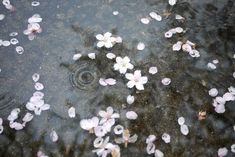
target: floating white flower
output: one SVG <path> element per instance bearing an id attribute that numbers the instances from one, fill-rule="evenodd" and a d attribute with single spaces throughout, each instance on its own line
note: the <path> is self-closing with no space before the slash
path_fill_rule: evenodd
<path id="1" fill-rule="evenodd" d="M 133 88 L 134 86 L 139 90 L 144 90 L 144 86 L 143 85 L 147 83 L 148 79 L 146 76 L 142 76 L 141 73 L 141 71 L 139 70 L 137 70 L 133 73 L 135 74 L 128 73 L 124 76 L 129 80 L 127 84 L 128 89 L 129 88 Z"/>
<path id="2" fill-rule="evenodd" d="M 94 133 L 94 128 L 96 128 L 98 126 L 99 122 L 99 121 L 98 117 L 94 117 L 90 119 L 83 119 L 80 121 L 80 125 L 82 129 L 87 130 L 91 133 Z"/>
<path id="3" fill-rule="evenodd" d="M 149 73 L 153 75 L 157 73 L 158 71 L 157 67 L 150 67 L 149 69 Z"/>
<path id="4" fill-rule="evenodd" d="M 121 116 L 117 113 L 114 113 L 114 112 L 113 108 L 109 106 L 110 107 L 107 107 L 106 111 L 102 111 L 104 110 L 99 111 L 99 115 L 103 118 L 100 120 L 100 124 L 103 124 L 109 120 L 111 120 L 115 122 L 115 119 L 120 117 Z"/>
<path id="5" fill-rule="evenodd" d="M 228 153 L 228 149 L 225 147 L 221 148 L 219 148 L 217 153 L 219 157 L 223 157 L 227 155 Z"/>
<path id="6" fill-rule="evenodd" d="M 166 133 L 165 132 L 162 136 L 162 140 L 166 143 L 170 143 L 171 139 L 170 135 Z"/>
<path id="7" fill-rule="evenodd" d="M 213 97 L 217 96 L 218 94 L 218 90 L 215 88 L 213 88 L 209 90 L 209 95 Z"/>
<path id="8" fill-rule="evenodd" d="M 26 35 L 28 35 L 28 39 L 31 40 L 32 40 L 36 37 L 36 33 L 41 33 L 42 31 L 42 30 L 39 24 L 37 23 L 30 23 L 29 22 L 28 27 L 26 30 L 25 29 L 23 33 Z"/>
<path id="9" fill-rule="evenodd" d="M 133 104 L 135 99 L 134 96 L 130 95 L 128 95 L 126 100 L 129 105 Z"/>
<path id="10" fill-rule="evenodd" d="M 40 115 L 42 111 L 47 110 L 51 109 L 50 108 L 50 105 L 48 104 L 44 104 L 44 100 L 41 99 L 43 98 L 36 96 L 32 96 L 30 100 L 31 101 L 26 104 L 26 108 L 31 111 L 35 111 L 33 112 L 37 115 Z"/>
<path id="11" fill-rule="evenodd" d="M 59 141 L 58 140 L 58 135 L 55 130 L 52 130 L 50 134 L 50 138 L 52 141 L 53 142 Z"/>
<path id="12" fill-rule="evenodd" d="M 118 71 L 122 74 L 125 74 L 128 68 L 129 69 L 133 69 L 134 67 L 130 62 L 130 61 L 129 57 L 125 56 L 124 58 L 118 57 L 116 57 L 116 63 L 114 65 L 114 70 Z"/>
<path id="13" fill-rule="evenodd" d="M 129 146 L 128 145 L 128 143 L 135 143 L 137 140 L 138 136 L 135 134 L 132 136 L 131 137 L 128 129 L 127 129 L 123 131 L 122 138 L 119 138 L 115 139 L 115 142 L 119 144 L 124 143 L 125 147 Z"/>
<path id="14" fill-rule="evenodd" d="M 75 118 L 76 114 L 75 109 L 74 107 L 70 107 L 68 111 L 68 114 L 70 118 Z"/>
<path id="15" fill-rule="evenodd" d="M 115 146 L 111 143 L 109 143 L 109 137 L 107 137 L 103 140 L 99 139 L 95 142 L 98 142 L 93 145 L 97 147 L 94 148 L 98 148 L 92 151 L 93 152 L 95 153 L 99 156 L 106 157 L 110 152 L 111 154 L 111 149 Z M 101 143 L 98 143 L 99 142 Z"/>
<path id="16" fill-rule="evenodd" d="M 128 111 L 126 114 L 127 119 L 134 120 L 138 118 L 138 116 L 136 112 L 132 111 Z"/>
<path id="17" fill-rule="evenodd" d="M 98 40 L 97 47 L 99 48 L 104 47 L 108 48 L 112 48 L 116 41 L 116 38 L 114 37 L 112 37 L 112 33 L 108 32 L 107 31 L 104 35 L 100 34 L 96 35 L 96 39 Z"/>

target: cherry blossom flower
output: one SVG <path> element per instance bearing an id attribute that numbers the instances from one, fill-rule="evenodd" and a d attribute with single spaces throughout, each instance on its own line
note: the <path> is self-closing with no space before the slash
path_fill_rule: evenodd
<path id="1" fill-rule="evenodd" d="M 135 99 L 134 96 L 130 95 L 128 95 L 126 100 L 129 105 L 133 104 Z"/>
<path id="2" fill-rule="evenodd" d="M 138 137 L 135 133 L 132 137 L 130 134 L 129 130 L 127 129 L 123 131 L 122 138 L 119 138 L 115 139 L 115 142 L 119 144 L 124 143 L 124 146 L 127 147 L 128 145 L 128 143 L 135 143 L 137 140 Z"/>
<path id="3" fill-rule="evenodd" d="M 99 139 L 95 141 L 100 143 L 99 144 L 95 143 L 94 146 L 96 148 L 98 148 L 92 151 L 93 152 L 95 153 L 99 156 L 106 157 L 110 152 L 111 154 L 111 149 L 115 146 L 111 143 L 109 143 L 109 136 L 107 137 L 103 140 Z"/>
<path id="4" fill-rule="evenodd" d="M 125 74 L 128 68 L 129 69 L 133 69 L 134 67 L 130 62 L 130 61 L 129 57 L 125 56 L 124 58 L 118 57 L 116 57 L 116 63 L 114 65 L 114 70 L 118 71 L 122 74 Z"/>
<path id="5" fill-rule="evenodd" d="M 50 109 L 50 105 L 49 104 L 45 104 L 43 99 L 41 98 L 43 97 L 36 96 L 32 96 L 30 100 L 26 105 L 26 108 L 31 111 L 35 111 L 33 112 L 37 115 L 40 115 L 42 111 L 48 110 Z"/>
<path id="6" fill-rule="evenodd" d="M 99 48 L 104 47 L 108 48 L 108 49 L 113 47 L 113 46 L 116 42 L 116 38 L 112 36 L 112 33 L 108 32 L 107 31 L 104 35 L 100 34 L 96 35 L 96 39 L 98 40 L 97 47 Z"/>
<path id="7" fill-rule="evenodd" d="M 99 111 L 99 115 L 103 118 L 101 119 L 99 124 L 103 124 L 107 122 L 109 121 L 107 120 L 112 120 L 110 121 L 115 122 L 115 119 L 120 117 L 121 116 L 117 113 L 114 113 L 114 112 L 113 108 L 109 106 L 110 107 L 107 107 L 106 111 L 102 111 L 104 110 Z"/>
<path id="8" fill-rule="evenodd" d="M 148 79 L 146 76 L 142 76 L 141 73 L 141 71 L 139 70 L 137 70 L 133 73 L 135 74 L 127 73 L 126 73 L 125 77 L 129 80 L 127 84 L 128 89 L 129 88 L 133 88 L 134 86 L 139 90 L 144 90 L 144 86 L 143 85 L 147 83 Z"/>
<path id="9" fill-rule="evenodd" d="M 134 120 L 138 118 L 138 116 L 136 112 L 132 111 L 128 111 L 127 113 L 126 111 L 126 115 L 127 119 Z"/>
<path id="10" fill-rule="evenodd" d="M 28 27 L 26 30 L 25 29 L 23 33 L 26 35 L 28 35 L 28 39 L 31 40 L 32 40 L 36 37 L 36 33 L 41 33 L 42 31 L 42 30 L 39 24 L 37 23 L 30 23 L 29 22 Z"/>
<path id="11" fill-rule="evenodd" d="M 94 117 L 90 119 L 83 119 L 80 121 L 80 125 L 82 129 L 90 131 L 88 132 L 90 133 L 94 133 L 94 129 L 98 126 L 99 122 L 99 121 L 98 117 Z"/>

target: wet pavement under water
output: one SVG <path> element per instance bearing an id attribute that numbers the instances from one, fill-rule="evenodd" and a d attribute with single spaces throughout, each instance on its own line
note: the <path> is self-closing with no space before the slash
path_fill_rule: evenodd
<path id="1" fill-rule="evenodd" d="M 235 85 L 235 80 L 232 75 L 235 62 L 233 58 L 235 51 L 235 5 L 233 0 L 180 0 L 174 7 L 170 7 L 166 0 L 58 0 L 40 1 L 40 5 L 36 7 L 31 7 L 31 1 L 27 0 L 16 1 L 12 0 L 12 4 L 17 8 L 14 12 L 10 12 L 0 5 L 0 12 L 6 15 L 5 19 L 0 22 L 0 38 L 10 40 L 9 33 L 15 31 L 20 34 L 16 37 L 24 48 L 24 52 L 21 56 L 15 52 L 15 46 L 0 47 L 0 115 L 4 120 L 4 131 L 0 136 L 0 157 L 27 157 L 36 156 L 37 151 L 41 149 L 48 155 L 54 157 L 93 157 L 97 155 L 92 153 L 94 136 L 81 129 L 79 123 L 81 119 L 97 115 L 98 111 L 110 106 L 120 113 L 121 117 L 117 122 L 139 136 L 137 142 L 125 148 L 121 146 L 122 157 L 147 157 L 145 140 L 148 135 L 154 134 L 158 137 L 156 147 L 164 152 L 165 157 L 217 157 L 217 150 L 221 147 L 229 148 L 235 142 L 235 136 L 233 128 L 235 121 L 235 102 L 226 103 L 226 113 L 217 115 L 212 104 L 212 99 L 208 94 L 208 90 L 215 86 L 222 95 L 230 86 Z M 34 118 L 22 131 L 11 130 L 6 119 L 12 109 L 18 107 L 24 112 L 26 103 L 34 91 L 34 84 L 31 77 L 36 72 L 40 74 L 40 80 L 44 85 L 45 101 L 51 105 L 51 109 Z M 124 76 L 113 70 L 114 61 L 110 60 L 105 56 L 109 51 L 119 56 L 129 56 L 133 65 L 149 78 L 145 90 L 140 92 L 126 87 L 127 82 Z M 117 44 L 110 50 L 97 48 L 95 35 L 109 31 L 123 38 L 122 44 Z M 40 14 L 43 19 L 41 23 L 42 31 L 33 41 L 29 41 L 27 36 L 23 35 L 23 31 L 27 26 L 27 19 L 36 13 Z M 201 58 L 192 58 L 187 53 L 179 52 L 173 52 L 171 46 L 179 40 L 191 40 L 196 43 L 201 54 Z M 145 25 L 140 22 L 140 18 L 147 16 L 152 10 L 160 13 L 169 12 L 173 15 L 165 16 L 161 22 L 151 21 L 149 25 Z M 170 39 L 164 38 L 164 32 L 178 26 L 182 27 L 188 31 L 182 35 L 176 35 Z M 185 136 L 181 135 L 177 119 L 181 116 L 185 117 L 186 123 L 189 127 L 189 135 Z M 99 85 L 99 80 L 102 77 L 106 78 L 111 77 L 117 79 L 117 85 L 105 87 Z M 134 121 L 125 120 L 125 113 L 128 109 L 138 112 L 138 119 Z M 59 134 L 59 141 L 55 143 L 51 142 L 49 134 L 53 128 Z M 207 63 L 217 58 L 219 62 L 217 69 L 212 71 L 207 68 Z M 161 140 L 161 136 L 165 131 L 171 135 L 171 144 L 166 144 Z M 68 109 L 72 106 L 76 107 L 76 118 L 72 119 L 68 117 Z M 136 99 L 133 105 L 126 105 L 126 96 L 130 94 L 134 95 Z M 172 83 L 168 86 L 163 86 L 160 80 L 165 77 L 172 78 Z M 207 116 L 205 120 L 199 121 L 197 116 L 199 111 L 207 111 Z M 150 66 L 157 66 L 159 72 L 154 75 L 147 74 Z M 146 44 L 144 51 L 139 51 L 135 48 L 139 41 Z M 179 14 L 186 18 L 185 22 L 180 22 L 174 19 L 174 14 Z M 71 57 L 78 52 L 83 54 L 82 58 L 74 62 Z M 92 60 L 84 56 L 91 52 L 96 53 L 96 59 Z M 117 16 L 112 15 L 115 10 L 120 11 Z M 229 152 L 228 156 L 233 157 L 233 153 Z"/>

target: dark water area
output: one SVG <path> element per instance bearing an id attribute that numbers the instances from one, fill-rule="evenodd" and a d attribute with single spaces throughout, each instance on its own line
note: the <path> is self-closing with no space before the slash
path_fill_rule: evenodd
<path id="1" fill-rule="evenodd" d="M 151 157 L 155 154 L 147 154 L 145 140 L 151 133 L 158 138 L 155 142 L 156 148 L 162 151 L 165 157 L 216 157 L 219 148 L 227 147 L 228 151 L 226 156 L 230 157 L 235 156 L 231 149 L 231 145 L 235 144 L 235 101 L 230 101 L 225 104 L 226 111 L 221 114 L 215 112 L 213 105 L 213 98 L 207 92 L 212 88 L 218 89 L 220 97 L 227 92 L 230 86 L 235 86 L 235 78 L 233 74 L 235 70 L 235 0 L 178 0 L 174 6 L 170 6 L 166 0 L 38 0 L 41 5 L 33 7 L 30 0 L 11 0 L 11 4 L 15 7 L 14 11 L 7 10 L 1 2 L 0 7 L 0 14 L 4 14 L 5 18 L 0 21 L 0 40 L 9 40 L 14 38 L 8 35 L 12 32 L 18 32 L 17 37 L 19 44 L 7 46 L 0 46 L 0 116 L 3 120 L 4 129 L 0 136 L 0 157 L 36 157 L 39 150 L 43 152 L 50 157 L 95 157 L 93 142 L 96 136 L 82 129 L 80 125 L 80 120 L 98 116 L 98 112 L 112 106 L 114 110 L 120 114 L 120 118 L 116 120 L 115 125 L 120 124 L 130 131 L 131 135 L 138 134 L 137 142 L 128 144 L 127 148 L 120 144 L 121 157 Z M 39 80 L 44 86 L 43 90 L 45 103 L 50 105 L 50 109 L 42 112 L 41 115 L 35 115 L 32 121 L 28 123 L 21 131 L 10 128 L 7 118 L 15 107 L 20 109 L 19 119 L 22 119 L 27 110 L 25 106 L 35 91 L 32 76 L 35 72 L 41 75 Z M 123 74 L 113 70 L 113 66 L 116 62 L 107 58 L 106 54 L 110 52 L 123 57 L 128 56 L 134 66 L 133 70 L 127 71 L 132 73 L 136 70 L 141 70 L 142 75 L 148 77 L 148 81 L 144 86 L 144 90 L 140 91 L 126 86 L 128 81 Z M 29 18 L 35 14 L 40 14 L 43 22 L 39 22 L 43 32 L 36 34 L 35 40 L 30 40 L 22 33 L 27 27 Z M 110 49 L 98 48 L 96 35 L 109 32 L 122 38 L 122 43 L 117 43 Z M 185 41 L 189 40 L 196 44 L 196 48 L 200 53 L 200 57 L 194 58 L 187 53 L 182 51 L 176 52 L 172 50 L 172 45 L 179 41 Z M 162 16 L 162 21 L 150 20 L 149 24 L 140 23 L 141 18 L 149 17 L 149 13 L 153 11 Z M 180 127 L 177 121 L 179 117 L 184 117 L 190 133 L 185 136 L 180 132 Z M 181 27 L 187 32 L 173 35 L 170 39 L 165 38 L 164 33 L 175 27 Z M 98 83 L 100 78 L 115 78 L 117 82 L 114 86 L 102 86 Z M 135 111 L 138 115 L 137 120 L 129 120 L 125 117 L 126 111 Z M 168 133 L 171 137 L 171 143 L 166 143 L 161 139 L 162 133 Z M 52 129 L 56 131 L 59 138 L 57 142 L 52 142 L 50 135 Z M 68 115 L 69 107 L 74 107 L 76 111 L 76 117 L 71 119 Z M 135 101 L 132 105 L 127 104 L 126 98 L 129 94 L 135 96 Z M 214 70 L 208 68 L 207 64 L 215 60 L 219 61 Z M 206 118 L 202 120 L 197 119 L 199 111 L 206 111 Z M 151 75 L 148 71 L 151 66 L 157 66 L 158 73 Z M 167 86 L 162 84 L 162 78 L 171 78 L 171 84 Z M 136 49 L 138 42 L 143 42 L 146 47 L 141 51 Z M 22 46 L 24 50 L 23 54 L 17 54 L 15 46 Z M 83 54 L 81 58 L 75 62 L 72 58 L 75 53 Z M 115 143 L 114 139 L 119 136 L 110 131 L 110 142 Z M 86 56 L 90 53 L 95 53 L 97 57 L 93 60 Z M 185 18 L 184 20 L 175 20 L 176 13 Z M 118 11 L 119 15 L 113 15 L 113 11 Z"/>

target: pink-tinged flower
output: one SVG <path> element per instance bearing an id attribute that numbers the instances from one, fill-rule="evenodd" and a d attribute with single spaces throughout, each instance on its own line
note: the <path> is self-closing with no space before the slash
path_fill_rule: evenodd
<path id="1" fill-rule="evenodd" d="M 42 31 L 42 30 L 39 24 L 37 23 L 30 23 L 29 22 L 28 27 L 26 30 L 25 29 L 23 33 L 26 35 L 28 35 L 28 39 L 31 40 L 32 40 L 36 37 L 36 33 L 41 33 Z"/>
<path id="2" fill-rule="evenodd" d="M 108 48 L 112 48 L 113 46 L 116 42 L 116 38 L 114 37 L 112 37 L 112 33 L 108 32 L 107 31 L 104 35 L 100 34 L 96 35 L 96 39 L 98 40 L 97 47 L 99 48 L 104 47 Z"/>
<path id="3" fill-rule="evenodd" d="M 119 57 L 116 57 L 116 63 L 114 65 L 114 70 L 118 71 L 122 74 L 125 74 L 128 68 L 129 69 L 133 69 L 134 67 L 130 62 L 129 56 L 128 58 L 127 56 L 123 58 Z"/>
<path id="4" fill-rule="evenodd" d="M 103 124 L 109 121 L 110 119 L 112 123 L 113 122 L 114 122 L 113 125 L 115 123 L 115 119 L 120 117 L 121 116 L 117 113 L 114 113 L 114 112 L 113 108 L 109 106 L 110 107 L 107 107 L 106 111 L 101 110 L 100 112 L 99 110 L 99 115 L 103 118 L 100 120 L 100 124 Z"/>
<path id="5" fill-rule="evenodd" d="M 40 99 L 36 100 L 36 99 L 33 101 L 33 98 L 36 98 L 34 95 L 33 97 L 31 97 L 32 100 L 26 104 L 26 108 L 31 111 L 35 111 L 33 112 L 37 115 L 40 115 L 42 111 L 47 110 L 51 109 L 50 108 L 50 105 L 48 104 L 44 104 L 44 100 Z"/>
<path id="6" fill-rule="evenodd" d="M 98 117 L 94 117 L 90 119 L 84 119 L 80 121 L 80 125 L 82 129 L 87 130 L 91 133 L 94 133 L 94 127 L 95 129 L 98 125 L 99 124 L 99 120 Z"/>
<path id="7" fill-rule="evenodd" d="M 146 76 L 141 76 L 141 71 L 139 70 L 137 70 L 133 73 L 135 74 L 128 73 L 124 76 L 129 80 L 127 84 L 128 89 L 129 88 L 133 88 L 134 86 L 139 90 L 144 90 L 144 86 L 143 85 L 147 83 L 148 79 Z"/>
<path id="8" fill-rule="evenodd" d="M 115 139 L 115 142 L 119 144 L 124 143 L 125 147 L 129 146 L 128 145 L 128 143 L 135 143 L 137 140 L 138 136 L 135 134 L 132 136 L 130 136 L 130 133 L 128 129 L 127 129 L 123 131 L 122 138 L 119 138 Z"/>
<path id="9" fill-rule="evenodd" d="M 93 150 L 92 152 L 96 153 L 98 156 L 106 157 L 110 152 L 111 154 L 113 147 L 114 149 L 114 145 L 111 143 L 109 143 L 109 137 L 104 138 L 106 139 L 101 138 L 97 138 L 94 142 L 94 147 L 98 149 Z"/>

